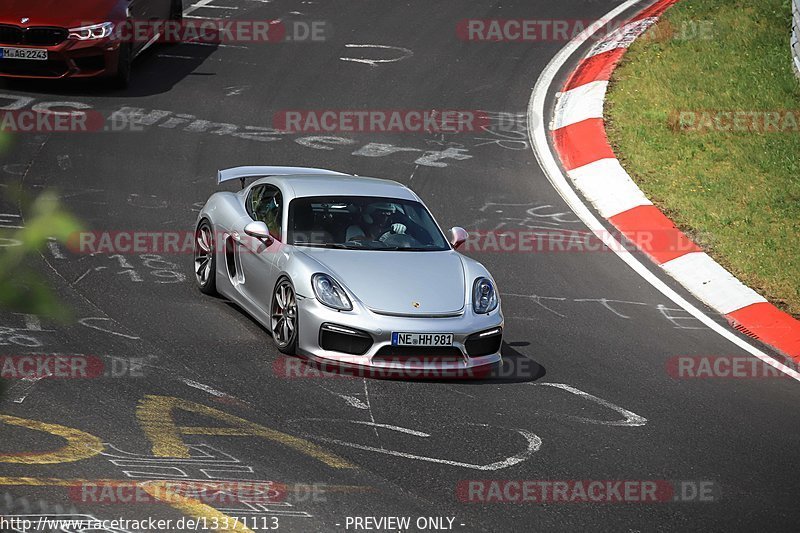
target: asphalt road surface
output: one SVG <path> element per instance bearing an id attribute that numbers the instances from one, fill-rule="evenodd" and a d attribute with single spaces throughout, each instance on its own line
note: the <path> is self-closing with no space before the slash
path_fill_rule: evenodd
<path id="1" fill-rule="evenodd" d="M 796 530 L 800 439 L 799 384 L 788 378 L 732 379 L 678 379 L 669 369 L 677 356 L 747 356 L 744 352 L 679 309 L 608 251 L 467 252 L 493 271 L 501 292 L 506 320 L 503 374 L 492 379 L 466 382 L 319 377 L 275 351 L 268 333 L 233 304 L 200 294 L 193 283 L 191 254 L 81 254 L 55 244 L 31 265 L 72 309 L 73 320 L 65 324 L 7 313 L 0 315 L 2 354 L 54 353 L 96 355 L 113 374 L 92 379 L 10 380 L 0 413 L 0 501 L 8 513 L 132 519 L 198 517 L 245 517 L 251 530 L 277 524 L 282 531 L 352 531 L 380 525 L 355 518 L 411 517 L 410 530 L 435 530 L 437 517 L 455 531 L 703 531 Z M 606 0 L 511 0 L 454 2 L 214 0 L 205 7 L 189 8 L 192 16 L 325 22 L 326 41 L 212 46 L 185 44 L 152 49 L 135 63 L 132 87 L 120 92 L 85 83 L 1 82 L 2 104 L 81 103 L 106 115 L 126 107 L 140 109 L 136 131 L 16 135 L 0 159 L 3 226 L 23 226 L 30 215 L 7 192 L 19 184 L 29 196 L 53 187 L 89 230 L 192 232 L 199 206 L 216 190 L 216 169 L 248 164 L 315 166 L 397 180 L 415 189 L 444 227 L 460 225 L 474 231 L 553 229 L 585 231 L 546 179 L 528 144 L 525 115 L 532 88 L 543 68 L 566 43 L 562 40 L 521 43 L 467 42 L 456 37 L 457 22 L 467 18 L 597 19 L 620 3 Z M 480 131 L 458 134 L 380 133 L 269 133 L 276 112 L 307 109 L 471 109 L 488 111 L 494 122 Z M 285 498 L 207 502 L 199 508 L 184 500 L 119 503 L 80 492 L 100 480 L 172 479 L 270 481 L 289 488 Z M 513 500 L 514 486 L 504 480 L 575 480 L 669 481 L 676 490 L 666 501 L 586 502 L 480 502 L 496 488 Z"/>

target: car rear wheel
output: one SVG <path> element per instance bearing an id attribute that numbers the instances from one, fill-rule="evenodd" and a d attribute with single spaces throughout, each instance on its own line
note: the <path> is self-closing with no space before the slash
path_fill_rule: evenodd
<path id="1" fill-rule="evenodd" d="M 278 284 L 273 294 L 271 308 L 271 328 L 273 335 L 273 339 L 278 350 L 285 354 L 294 354 L 297 346 L 298 328 L 298 319 L 296 295 L 292 283 L 284 277 Z"/>
<path id="2" fill-rule="evenodd" d="M 216 294 L 216 259 L 213 232 L 209 221 L 203 221 L 197 229 L 195 240 L 194 259 L 194 264 L 195 278 L 200 291 L 206 294 L 212 295 Z"/>

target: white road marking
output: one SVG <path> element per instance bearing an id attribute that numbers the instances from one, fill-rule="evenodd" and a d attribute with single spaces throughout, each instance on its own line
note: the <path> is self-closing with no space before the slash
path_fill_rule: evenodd
<path id="1" fill-rule="evenodd" d="M 360 48 L 358 49 L 370 48 L 386 50 L 395 50 L 401 53 L 400 57 L 389 59 L 374 59 L 362 58 L 340 57 L 339 60 L 366 64 L 372 67 L 376 67 L 381 63 L 388 63 L 397 62 L 413 56 L 413 51 L 406 48 L 393 46 L 383 45 L 361 44 L 346 44 L 345 48 Z"/>
<path id="2" fill-rule="evenodd" d="M 179 378 L 183 383 L 191 387 L 196 389 L 201 390 L 210 394 L 217 397 L 225 397 L 230 396 L 225 393 L 217 390 L 209 386 L 195 381 L 190 379 L 184 378 Z"/>
<path id="3" fill-rule="evenodd" d="M 17 229 L 22 229 L 25 227 L 21 225 L 17 225 L 17 223 L 21 222 L 21 216 L 16 214 L 6 213 L 0 213 L 0 227 L 6 228 Z"/>
<path id="4" fill-rule="evenodd" d="M 84 326 L 93 329 L 106 333 L 125 338 L 133 340 L 140 340 L 140 337 L 136 336 L 127 335 L 122 333 L 111 331 L 89 323 L 89 321 L 107 321 L 111 322 L 113 320 L 109 318 L 99 317 L 87 317 L 85 318 L 79 319 L 79 323 Z"/>
<path id="5" fill-rule="evenodd" d="M 58 155 L 57 160 L 58 166 L 63 170 L 69 170 L 72 166 L 70 156 L 65 154 L 66 155 Z"/>
<path id="6" fill-rule="evenodd" d="M 528 110 L 529 138 L 536 158 L 551 184 L 575 213 L 599 239 L 607 245 L 620 259 L 661 293 L 716 333 L 740 348 L 800 382 L 800 373 L 774 359 L 761 350 L 753 346 L 714 321 L 676 292 L 651 272 L 612 236 L 579 197 L 570 185 L 551 151 L 543 121 L 547 97 L 556 76 L 571 57 L 600 28 L 594 27 L 583 32 L 567 44 L 548 64 L 542 72 L 532 92 Z M 642 0 L 627 0 L 605 15 L 603 20 L 611 20 L 626 10 L 636 5 Z"/>
<path id="7" fill-rule="evenodd" d="M 357 398 L 352 396 L 341 394 L 335 394 L 347 402 L 348 405 L 355 408 L 365 410 L 369 410 L 369 406 Z"/>
<path id="8" fill-rule="evenodd" d="M 24 175 L 27 168 L 27 165 L 19 163 L 15 164 L 7 164 L 2 167 L 3 172 L 13 175 Z M 0 95 L 0 99 L 1 97 L 4 95 Z M 30 101 L 34 101 L 31 98 Z M 0 108 L 1 110 L 6 108 Z"/>
<path id="9" fill-rule="evenodd" d="M 199 9 L 207 7 L 215 0 L 200 0 L 184 10 L 184 17 L 190 14 Z M 197 17 L 190 17 L 193 18 L 199 18 Z"/>
<path id="10" fill-rule="evenodd" d="M 72 284 L 73 285 L 77 284 L 78 283 L 84 279 L 88 274 L 92 272 L 93 269 L 90 268 L 77 278 Z"/>
<path id="11" fill-rule="evenodd" d="M 323 422 L 328 421 L 343 422 L 374 427 L 379 427 L 424 438 L 430 437 L 430 434 L 415 430 L 398 426 L 373 422 L 354 420 L 343 420 L 320 418 L 303 419 L 309 421 L 321 421 Z"/>
<path id="12" fill-rule="evenodd" d="M 615 426 L 625 426 L 636 427 L 646 425 L 647 419 L 632 412 L 603 399 L 566 384 L 556 383 L 532 383 L 533 386 L 547 386 L 561 389 L 613 410 L 621 414 L 626 420 L 610 421 L 598 420 L 589 418 L 571 415 L 565 415 L 566 418 L 592 424 Z"/>
<path id="13" fill-rule="evenodd" d="M 39 316 L 33 314 L 29 314 L 21 314 L 24 320 L 25 324 L 24 330 L 29 331 L 43 331 L 41 325 L 41 321 Z"/>
<path id="14" fill-rule="evenodd" d="M 251 88 L 251 85 L 243 85 L 241 86 L 235 86 L 225 87 L 224 89 L 226 92 L 226 96 L 236 96 L 241 94 L 248 89 Z"/>
<path id="15" fill-rule="evenodd" d="M 201 9 L 199 8 L 210 9 L 235 10 L 239 10 L 239 7 L 229 6 L 219 6 L 207 4 L 202 5 L 196 4 L 192 4 L 189 8 Z M 212 1 L 214 0 L 209 0 Z"/>
<path id="16" fill-rule="evenodd" d="M 240 45 L 234 45 L 218 43 L 208 42 L 201 42 L 193 40 L 189 40 L 184 42 L 183 44 L 191 45 L 204 46 L 208 46 L 218 48 L 248 49 L 246 48 L 248 47 Z"/>
<path id="17" fill-rule="evenodd" d="M 328 438 L 311 436 L 321 441 L 336 444 L 347 447 L 410 459 L 482 471 L 496 471 L 516 465 L 528 459 L 541 448 L 542 440 L 532 432 L 521 429 L 510 429 L 521 436 L 526 440 L 527 445 L 525 450 L 503 460 L 483 465 L 417 455 L 405 452 L 380 448 Z M 488 427 L 487 425 L 479 424 L 479 426 Z"/>
<path id="18" fill-rule="evenodd" d="M 363 381 L 365 400 L 366 405 L 376 437 L 378 438 L 380 437 L 376 427 L 377 425 L 371 407 L 368 390 L 366 377 L 361 378 Z"/>
<path id="19" fill-rule="evenodd" d="M 237 398 L 236 397 L 222 391 L 217 390 L 210 386 L 187 378 L 179 378 L 183 383 L 190 387 L 200 390 L 218 398 L 222 398 L 250 406 L 249 402 L 244 401 Z"/>
<path id="20" fill-rule="evenodd" d="M 23 378 L 17 383 L 10 387 L 8 392 L 16 395 L 12 399 L 13 403 L 21 404 L 28 396 L 38 381 L 42 379 L 43 375 L 38 377 L 30 378 Z"/>
<path id="21" fill-rule="evenodd" d="M 369 410 L 369 405 L 365 403 L 357 397 L 349 395 L 338 393 L 323 386 L 318 384 L 318 386 L 327 392 L 342 399 L 350 406 L 358 409 Z"/>
<path id="22" fill-rule="evenodd" d="M 48 249 L 55 259 L 59 259 L 62 260 L 67 258 L 61 252 L 56 239 L 51 237 L 49 237 L 47 243 Z"/>
<path id="23" fill-rule="evenodd" d="M 158 54 L 158 57 L 169 58 L 178 59 L 189 60 L 193 60 L 200 59 L 192 56 L 186 56 L 170 54 Z"/>

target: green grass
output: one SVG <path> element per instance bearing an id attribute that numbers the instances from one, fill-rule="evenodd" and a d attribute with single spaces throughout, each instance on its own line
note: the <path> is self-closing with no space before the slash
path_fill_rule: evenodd
<path id="1" fill-rule="evenodd" d="M 647 196 L 713 257 L 746 284 L 795 317 L 800 317 L 800 132 L 690 132 L 675 127 L 674 113 L 685 110 L 731 110 L 764 111 L 797 110 L 800 118 L 800 83 L 793 73 L 789 44 L 791 12 L 790 0 L 684 0 L 668 11 L 650 37 L 637 40 L 614 74 L 606 106 L 608 136 L 623 165 Z M 687 38 L 702 20 L 711 31 L 710 38 Z"/>

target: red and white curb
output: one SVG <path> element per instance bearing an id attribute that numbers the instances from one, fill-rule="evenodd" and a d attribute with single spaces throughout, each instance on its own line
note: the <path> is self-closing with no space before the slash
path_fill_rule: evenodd
<path id="1" fill-rule="evenodd" d="M 655 262 L 699 299 L 726 318 L 738 330 L 771 346 L 800 362 L 800 322 L 767 302 L 763 297 L 743 284 L 706 254 L 684 234 L 643 194 L 620 164 L 608 142 L 604 126 L 603 111 L 607 86 L 612 73 L 629 46 L 659 19 L 664 11 L 680 0 L 660 0 L 593 46 L 569 76 L 563 88 L 557 95 L 550 133 L 555 150 L 570 180 L 599 213 Z"/>

